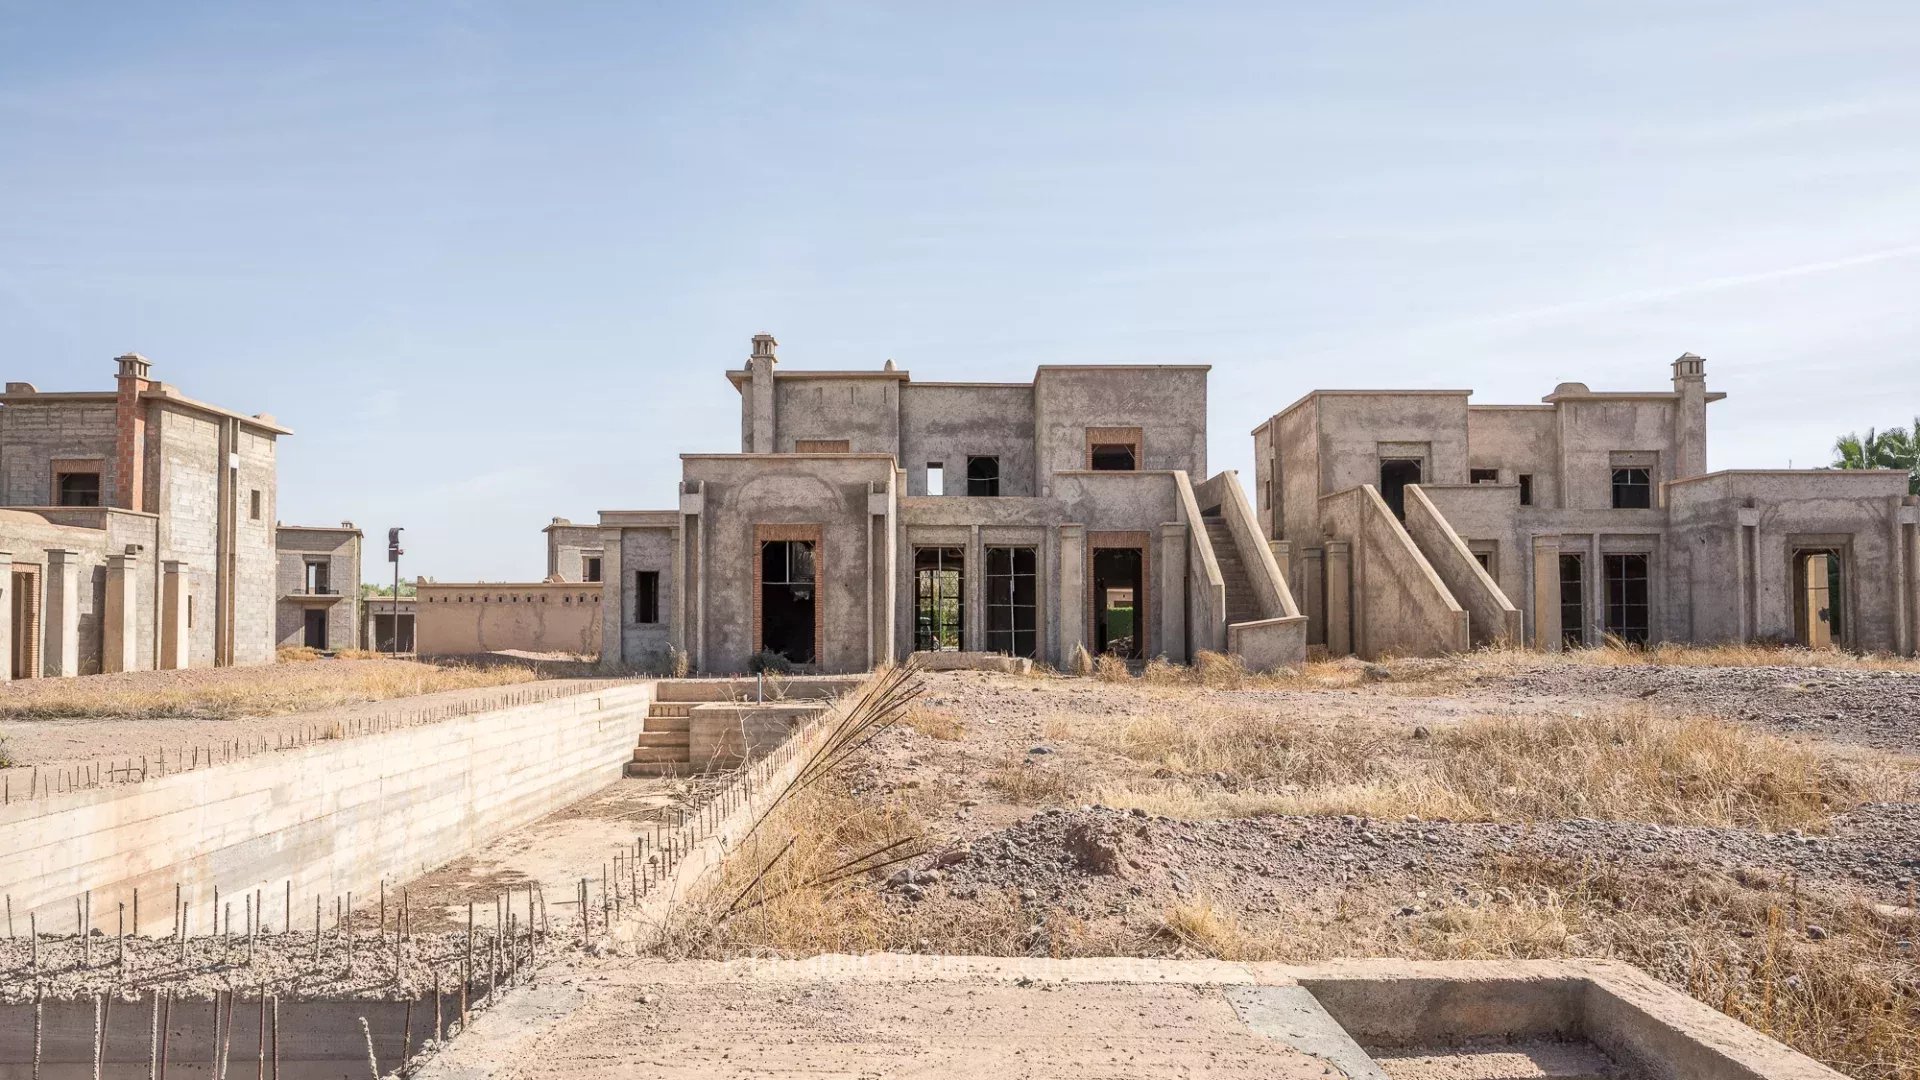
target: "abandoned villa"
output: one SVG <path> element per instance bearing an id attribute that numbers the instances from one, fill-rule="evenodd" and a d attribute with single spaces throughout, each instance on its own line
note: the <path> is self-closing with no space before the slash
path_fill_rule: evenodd
<path id="1" fill-rule="evenodd" d="M 744 672 L 766 653 L 818 672 L 857 672 L 915 652 L 994 653 L 1069 667 L 1080 653 L 1186 661 L 1202 649 L 1235 654 L 1255 669 L 1297 664 L 1312 654 L 1434 655 L 1501 641 L 1550 650 L 1598 644 L 1770 640 L 1912 655 L 1920 638 L 1920 502 L 1890 470 L 1708 471 L 1706 364 L 1691 353 L 1673 362 L 1670 389 L 1606 393 L 1563 382 L 1536 405 L 1475 405 L 1468 390 L 1314 391 L 1256 428 L 1253 499 L 1233 471 L 1207 472 L 1207 366 L 1044 365 L 1023 383 L 915 382 L 904 369 L 781 371 L 773 337 L 760 334 L 743 368 L 725 372 L 741 400 L 739 452 L 682 454 L 677 507 L 602 511 L 596 525 L 551 522 L 544 581 L 420 585 L 399 615 L 423 655 L 522 650 L 598 654 L 605 668 Z M 278 647 L 392 644 L 396 607 L 360 606 L 360 530 L 277 524 L 276 423 L 197 401 L 150 377 L 146 359 L 127 354 L 112 391 L 50 392 L 11 382 L 0 397 L 0 543 L 5 675 L 15 678 L 269 662 Z"/>

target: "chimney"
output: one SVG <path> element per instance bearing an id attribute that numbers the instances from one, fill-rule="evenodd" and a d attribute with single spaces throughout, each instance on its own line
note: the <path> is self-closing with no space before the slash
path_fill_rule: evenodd
<path id="1" fill-rule="evenodd" d="M 1706 474 L 1707 470 L 1706 431 L 1706 394 L 1703 358 L 1688 351 L 1672 362 L 1673 388 L 1679 399 L 1674 412 L 1674 480 Z"/>
<path id="2" fill-rule="evenodd" d="M 116 447 L 116 479 L 110 506 L 137 511 L 145 509 L 144 469 L 145 459 L 145 405 L 140 396 L 149 388 L 150 363 L 136 352 L 117 357 Z"/>
<path id="3" fill-rule="evenodd" d="M 776 341 L 772 335 L 764 332 L 753 336 L 748 368 L 751 376 L 750 427 L 752 441 L 746 452 L 765 454 L 774 453 L 776 448 L 775 427 L 774 374 Z"/>
<path id="4" fill-rule="evenodd" d="M 753 336 L 752 345 L 751 360 L 757 360 L 764 359 L 770 363 L 776 360 L 775 351 L 777 347 L 777 340 L 770 334 L 762 332 Z"/>

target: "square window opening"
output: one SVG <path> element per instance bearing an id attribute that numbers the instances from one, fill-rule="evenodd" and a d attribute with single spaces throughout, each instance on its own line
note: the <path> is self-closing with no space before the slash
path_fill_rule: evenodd
<path id="1" fill-rule="evenodd" d="M 583 571 L 583 581 L 589 583 L 596 583 L 602 581 L 602 556 L 585 556 L 582 563 Z"/>
<path id="2" fill-rule="evenodd" d="M 1470 469 L 1470 484 L 1495 484 L 1499 482 L 1499 473 L 1497 469 Z"/>
<path id="3" fill-rule="evenodd" d="M 1642 467 L 1615 468 L 1612 473 L 1612 504 L 1615 509 L 1648 509 L 1652 507 L 1650 470 Z"/>
<path id="4" fill-rule="evenodd" d="M 967 495 L 972 496 L 998 496 L 1000 492 L 1000 471 L 998 458 L 991 456 L 969 456 L 967 467 Z"/>
<path id="5" fill-rule="evenodd" d="M 58 474 L 55 479 L 56 494 L 55 505 L 66 507 L 97 507 L 101 505 L 101 474 L 97 472 L 70 472 Z"/>

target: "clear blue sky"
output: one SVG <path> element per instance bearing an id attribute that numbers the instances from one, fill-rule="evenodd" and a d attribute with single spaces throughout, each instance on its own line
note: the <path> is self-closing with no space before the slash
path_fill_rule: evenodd
<path id="1" fill-rule="evenodd" d="M 0 2 L 0 374 L 52 390 L 106 387 L 116 353 L 143 351 L 161 378 L 230 408 L 272 412 L 298 433 L 282 443 L 281 517 L 409 527 L 409 570 L 448 580 L 538 578 L 548 517 L 672 505 L 678 452 L 738 449 L 738 399 L 720 372 L 741 362 L 753 331 L 775 332 L 790 367 L 877 367 L 889 356 L 922 377 L 1020 379 L 1040 363 L 1211 362 L 1212 465 L 1250 470 L 1250 428 L 1309 389 L 1330 386 L 1465 386 L 1487 401 L 1535 401 L 1561 379 L 1616 389 L 1661 386 L 1682 350 L 1709 358 L 1715 468 L 1822 464 L 1838 431 L 1909 423 L 1920 408 L 1920 9 L 1909 3 L 1112 4 L 105 4 Z"/>

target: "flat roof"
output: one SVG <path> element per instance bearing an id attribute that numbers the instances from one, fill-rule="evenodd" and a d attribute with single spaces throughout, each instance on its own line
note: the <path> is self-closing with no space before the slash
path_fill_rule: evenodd
<path id="1" fill-rule="evenodd" d="M 356 536 L 364 536 L 364 532 L 356 526 L 348 525 L 307 525 L 276 523 L 276 529 L 285 531 L 349 533 Z"/>
<path id="2" fill-rule="evenodd" d="M 1315 398 L 1326 396 L 1471 396 L 1472 390 L 1452 389 L 1416 389 L 1324 389 L 1311 391 L 1252 429 L 1251 434 L 1257 434 L 1269 427 L 1273 422 L 1299 408 Z"/>

